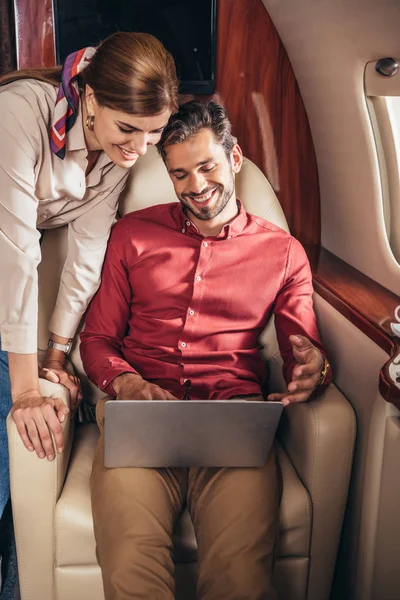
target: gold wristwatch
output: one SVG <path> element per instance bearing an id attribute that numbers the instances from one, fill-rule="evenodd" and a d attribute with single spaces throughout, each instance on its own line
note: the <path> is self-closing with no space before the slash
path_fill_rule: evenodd
<path id="1" fill-rule="evenodd" d="M 327 359 L 325 357 L 324 359 L 324 363 L 321 371 L 320 378 L 317 384 L 318 385 L 322 385 L 325 381 L 325 380 L 330 368 L 330 365 Z"/>

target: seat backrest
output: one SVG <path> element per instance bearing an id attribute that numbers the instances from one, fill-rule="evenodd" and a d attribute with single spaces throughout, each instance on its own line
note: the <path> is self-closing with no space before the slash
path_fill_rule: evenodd
<path id="1" fill-rule="evenodd" d="M 119 211 L 121 215 L 153 205 L 177 201 L 172 184 L 165 167 L 155 148 L 151 146 L 145 156 L 140 158 L 133 168 L 126 188 L 120 200 Z M 49 334 L 48 324 L 57 296 L 59 281 L 67 250 L 67 227 L 46 231 L 42 244 L 42 259 L 39 269 L 39 318 L 38 347 L 43 351 L 46 347 Z M 244 158 L 242 169 L 236 177 L 236 193 L 248 212 L 266 219 L 288 231 L 286 219 L 274 191 L 260 169 L 249 160 Z M 83 381 L 85 396 L 88 400 L 97 398 L 103 394 L 89 383 L 84 373 L 79 353 L 79 343 L 77 343 L 71 355 L 71 361 Z M 269 359 L 278 352 L 274 327 L 270 323 L 261 337 L 265 358 Z"/>

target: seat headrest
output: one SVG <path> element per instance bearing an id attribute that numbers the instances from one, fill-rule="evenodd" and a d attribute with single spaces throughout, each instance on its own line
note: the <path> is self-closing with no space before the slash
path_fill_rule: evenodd
<path id="1" fill-rule="evenodd" d="M 172 183 L 164 164 L 155 147 L 150 147 L 145 156 L 140 158 L 132 169 L 126 188 L 119 202 L 119 211 L 121 215 L 153 205 L 173 202 L 177 200 Z M 248 212 L 266 219 L 287 231 L 288 227 L 284 214 L 277 198 L 270 184 L 259 168 L 248 159 L 244 158 L 241 170 L 236 176 L 236 195 L 242 201 L 245 208 Z"/>

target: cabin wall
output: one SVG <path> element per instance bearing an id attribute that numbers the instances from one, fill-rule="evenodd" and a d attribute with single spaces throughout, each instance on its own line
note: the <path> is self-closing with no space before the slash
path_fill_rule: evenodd
<path id="1" fill-rule="evenodd" d="M 357 435 L 350 492 L 338 558 L 334 588 L 333 600 L 390 600 L 387 594 L 393 588 L 386 585 L 380 588 L 381 595 L 374 595 L 372 589 L 375 564 L 379 558 L 377 541 L 378 519 L 381 498 L 386 495 L 391 496 L 390 486 L 382 488 L 381 481 L 384 465 L 385 425 L 387 418 L 400 414 L 398 410 L 383 399 L 379 392 L 377 375 L 381 367 L 388 359 L 388 355 L 363 333 L 320 296 L 316 294 L 315 305 L 318 317 L 318 327 L 331 360 L 336 385 L 351 402 L 357 417 Z M 387 553 L 381 543 L 384 558 L 388 559 Z M 398 478 L 397 472 L 392 472 L 393 478 Z M 391 555 L 391 561 L 396 561 L 395 555 Z"/>
<path id="2" fill-rule="evenodd" d="M 326 0 L 284 0 L 262 0 L 286 48 L 297 79 L 309 120 L 317 159 L 321 200 L 321 245 L 328 250 L 396 294 L 400 294 L 400 269 L 389 248 L 383 218 L 382 181 L 364 93 L 363 80 L 366 62 L 386 56 L 398 56 L 398 25 L 400 21 L 400 4 L 396 0 L 351 2 Z M 351 308 L 345 318 L 323 299 L 317 296 L 316 305 L 321 333 L 334 364 L 335 382 L 350 401 L 357 414 L 357 442 L 349 500 L 336 572 L 333 600 L 396 600 L 399 596 L 400 577 L 397 562 L 399 543 L 395 533 L 400 531 L 398 508 L 400 497 L 398 470 L 400 411 L 383 399 L 378 389 L 380 369 L 389 355 L 351 323 Z M 376 310 L 371 299 L 370 309 L 363 314 L 367 321 Z M 391 315 L 382 310 L 384 322 L 390 321 Z M 353 293 L 362 294 L 362 290 L 356 287 Z M 398 344 L 393 341 L 393 354 Z"/>
<path id="3" fill-rule="evenodd" d="M 382 187 L 375 144 L 372 134 L 364 93 L 363 79 L 366 63 L 372 60 L 399 54 L 400 3 L 396 0 L 366 0 L 351 2 L 344 0 L 280 0 L 263 0 L 287 51 L 299 85 L 310 123 L 317 159 L 320 184 L 322 241 L 323 246 L 396 294 L 400 295 L 400 269 L 389 248 L 383 220 Z"/>

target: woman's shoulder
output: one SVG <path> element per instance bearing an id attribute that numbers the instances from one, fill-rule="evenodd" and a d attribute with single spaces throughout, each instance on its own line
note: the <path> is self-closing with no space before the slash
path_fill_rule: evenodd
<path id="1" fill-rule="evenodd" d="M 57 95 L 57 89 L 54 85 L 34 79 L 20 79 L 15 81 L 8 83 L 0 87 L 0 120 L 3 120 L 8 113 L 17 114 L 20 119 L 24 119 L 24 115 L 32 115 L 33 112 L 37 117 L 43 116 L 47 122 L 49 116 L 53 111 Z"/>

